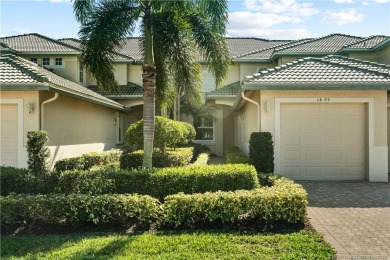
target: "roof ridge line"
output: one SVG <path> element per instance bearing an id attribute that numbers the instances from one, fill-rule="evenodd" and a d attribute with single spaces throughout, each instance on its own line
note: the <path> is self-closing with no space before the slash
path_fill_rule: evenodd
<path id="1" fill-rule="evenodd" d="M 293 42 L 294 42 L 294 40 L 286 43 L 282 43 L 274 46 L 268 47 L 261 49 L 256 50 L 241 54 L 238 55 L 233 57 L 234 58 L 241 58 L 245 56 L 258 53 L 264 51 L 277 48 L 278 46 L 290 44 Z"/>
<path id="2" fill-rule="evenodd" d="M 329 55 L 325 57 L 321 59 L 321 60 L 330 64 L 337 64 L 340 66 L 348 68 L 353 68 L 359 70 L 359 71 L 372 72 L 378 75 L 386 75 L 390 76 L 390 71 L 388 72 L 384 72 L 373 69 L 365 68 L 363 68 L 357 65 L 349 64 L 341 64 L 335 61 L 331 61 L 326 59 L 328 56 L 331 57 L 336 57 L 341 59 L 346 60 L 352 61 L 360 63 L 367 64 L 374 66 L 377 66 L 381 68 L 385 68 L 390 70 L 390 66 L 389 66 L 385 64 L 379 64 L 374 62 L 366 61 L 359 59 L 353 58 L 349 58 L 337 55 Z"/>

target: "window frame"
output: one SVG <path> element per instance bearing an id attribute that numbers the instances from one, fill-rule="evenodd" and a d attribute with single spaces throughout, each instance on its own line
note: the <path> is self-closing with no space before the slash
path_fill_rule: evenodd
<path id="1" fill-rule="evenodd" d="M 38 64 L 38 58 L 36 57 L 31 57 L 30 60 L 32 62 Z"/>
<path id="2" fill-rule="evenodd" d="M 209 116 L 210 117 L 195 117 L 194 120 L 194 124 L 193 124 L 196 131 L 196 135 L 194 141 L 199 141 L 203 142 L 208 141 L 215 141 L 215 120 L 213 117 Z M 207 129 L 212 130 L 212 138 L 210 139 L 197 139 L 198 133 L 197 134 L 198 129 L 202 130 L 203 129 Z M 206 119 L 208 122 L 212 124 L 211 126 L 203 125 L 202 124 L 203 120 L 201 119 Z M 199 126 L 197 127 L 195 127 L 196 123 L 197 120 L 200 121 Z"/>
<path id="3" fill-rule="evenodd" d="M 42 58 L 42 66 L 50 66 L 50 58 L 46 57 Z M 47 63 L 47 64 L 44 63 L 48 62 Z"/>
<path id="4" fill-rule="evenodd" d="M 56 66 L 63 66 L 63 61 L 62 57 L 56 57 L 54 63 Z"/>

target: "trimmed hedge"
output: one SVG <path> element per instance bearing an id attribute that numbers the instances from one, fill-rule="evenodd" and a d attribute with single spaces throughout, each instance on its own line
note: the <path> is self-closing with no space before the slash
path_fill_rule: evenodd
<path id="1" fill-rule="evenodd" d="M 249 162 L 254 166 L 258 172 L 274 172 L 274 148 L 271 133 L 267 132 L 254 132 L 250 135 L 249 146 Z"/>
<path id="2" fill-rule="evenodd" d="M 193 166 L 198 166 L 207 165 L 207 164 L 209 160 L 209 154 L 207 153 L 200 153 L 198 157 L 195 162 L 192 163 Z"/>
<path id="3" fill-rule="evenodd" d="M 231 223 L 244 218 L 269 223 L 275 222 L 298 223 L 303 223 L 305 218 L 307 202 L 307 193 L 300 185 L 296 184 L 291 181 L 284 178 L 275 179 L 273 187 L 264 187 L 249 191 L 241 190 L 230 192 L 220 192 L 187 195 L 182 193 L 168 196 L 165 198 L 164 209 L 164 222 L 169 225 L 176 226 L 201 226 L 205 224 L 214 222 Z"/>
<path id="4" fill-rule="evenodd" d="M 160 153 L 153 153 L 152 161 L 153 167 L 157 168 L 170 167 L 181 166 L 185 166 L 189 164 L 192 158 L 193 154 L 193 147 L 184 147 L 186 148 L 167 149 L 166 154 Z M 143 150 L 140 150 L 130 153 L 123 154 L 120 159 L 120 169 L 136 169 L 142 167 L 143 159 Z"/>
<path id="5" fill-rule="evenodd" d="M 233 147 L 225 150 L 225 156 L 227 165 L 228 164 L 244 164 L 248 163 L 248 159 L 246 155 L 237 147 Z"/>
<path id="6" fill-rule="evenodd" d="M 62 173 L 60 177 L 59 186 L 61 192 L 66 194 L 75 193 L 94 194 L 117 193 L 135 193 L 148 195 L 162 199 L 168 195 L 183 192 L 188 194 L 215 191 L 221 190 L 226 191 L 231 191 L 239 189 L 253 189 L 259 186 L 256 172 L 253 166 L 247 165 L 207 165 L 205 166 L 196 166 L 155 169 L 144 169 L 129 171 L 121 171 L 117 172 L 107 170 L 90 172 L 82 171 L 70 171 Z"/>
<path id="7" fill-rule="evenodd" d="M 210 148 L 208 146 L 196 143 L 193 143 L 192 145 L 194 149 L 193 150 L 193 156 L 191 161 L 193 162 L 197 160 L 198 156 L 203 153 L 211 154 L 210 153 Z"/>
<path id="8" fill-rule="evenodd" d="M 78 225 L 86 223 L 102 224 L 113 223 L 127 223 L 136 220 L 143 223 L 151 223 L 157 219 L 160 211 L 160 204 L 158 200 L 149 196 L 129 195 L 106 195 L 94 196 L 77 194 L 73 194 L 68 196 L 52 194 L 53 195 L 12 195 L 0 198 L 1 219 L 1 223 L 8 225 L 27 223 L 42 223 L 67 224 Z"/>
<path id="9" fill-rule="evenodd" d="M 0 166 L 0 192 L 3 197 L 11 193 L 15 193 L 19 194 L 21 193 L 38 194 L 36 193 L 46 194 L 54 192 L 57 186 L 58 180 L 58 174 L 54 173 L 49 173 L 42 175 L 37 176 L 26 169 L 21 169 L 10 167 Z"/>
<path id="10" fill-rule="evenodd" d="M 84 154 L 82 156 L 70 158 L 67 158 L 57 161 L 54 167 L 54 171 L 59 172 L 70 170 L 86 170 L 90 169 L 95 166 L 103 166 L 107 164 L 118 163 L 121 157 L 122 151 L 117 149 L 110 150 L 98 153 L 99 152 L 92 152 Z"/>

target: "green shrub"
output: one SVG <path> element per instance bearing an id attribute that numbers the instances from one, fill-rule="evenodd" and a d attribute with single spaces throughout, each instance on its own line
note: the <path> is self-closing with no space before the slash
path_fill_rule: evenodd
<path id="1" fill-rule="evenodd" d="M 47 131 L 29 131 L 27 134 L 27 141 L 28 165 L 28 169 L 30 173 L 36 176 L 44 175 L 48 173 L 47 161 L 50 156 L 50 152 L 48 148 L 45 147 L 45 143 L 49 140 Z"/>
<path id="2" fill-rule="evenodd" d="M 248 191 L 242 190 L 231 192 L 209 192 L 202 194 L 194 194 L 188 195 L 180 193 L 165 197 L 164 210 L 164 220 L 168 225 L 179 226 L 196 226 L 214 222 L 231 223 L 244 218 L 267 223 L 277 222 L 296 223 L 303 223 L 305 218 L 307 202 L 307 195 L 304 189 L 300 185 L 296 184 L 291 181 L 284 178 L 275 179 L 272 187 L 264 187 Z"/>
<path id="3" fill-rule="evenodd" d="M 24 193 L 25 194 L 46 194 L 54 192 L 57 186 L 58 182 L 58 174 L 52 173 L 48 173 L 44 175 L 37 176 L 33 174 L 26 169 L 20 169 L 12 167 L 8 167 L 0 166 L 0 188 L 1 186 L 0 192 L 3 197 L 12 193 L 20 194 Z"/>
<path id="4" fill-rule="evenodd" d="M 225 191 L 232 191 L 240 189 L 252 189 L 258 187 L 258 181 L 254 167 L 249 165 L 217 165 L 195 166 L 191 166 L 183 168 L 163 168 L 158 170 L 151 175 L 151 186 L 153 189 L 150 194 L 161 199 L 168 195 L 183 192 L 187 194 L 208 192 L 209 191 L 216 191 L 220 190 Z"/>
<path id="5" fill-rule="evenodd" d="M 164 117 L 156 116 L 155 119 L 155 128 L 154 143 L 153 141 L 154 148 L 159 148 L 161 152 L 165 153 L 166 147 L 171 147 L 173 148 L 182 145 L 188 144 L 195 136 L 195 130 L 192 125 L 186 122 L 175 121 Z M 143 149 L 143 119 L 130 125 L 126 132 L 125 139 L 127 144 Z"/>
<path id="6" fill-rule="evenodd" d="M 152 161 L 153 167 L 159 168 L 166 167 L 183 166 L 188 165 L 191 160 L 193 151 L 193 147 L 187 147 L 185 148 L 178 148 L 174 150 L 172 149 L 167 150 L 165 154 L 157 152 L 153 153 Z M 142 167 L 143 159 L 143 151 L 139 150 L 131 153 L 123 154 L 120 159 L 120 169 L 134 169 Z"/>
<path id="7" fill-rule="evenodd" d="M 135 193 L 147 195 L 162 199 L 167 195 L 183 192 L 188 194 L 201 192 L 222 190 L 227 191 L 231 191 L 239 189 L 252 189 L 258 187 L 258 181 L 254 167 L 249 165 L 208 165 L 206 166 L 195 166 L 170 168 L 152 169 L 142 169 L 130 171 L 123 170 L 118 172 L 108 170 L 88 172 L 86 171 L 67 171 L 62 173 L 58 185 L 61 193 L 69 194 L 74 193 L 90 194 L 121 193 Z"/>
<path id="8" fill-rule="evenodd" d="M 227 165 L 228 164 L 244 164 L 248 163 L 248 159 L 244 153 L 237 147 L 233 147 L 225 150 L 225 156 Z"/>
<path id="9" fill-rule="evenodd" d="M 115 149 L 110 150 L 98 153 L 99 152 L 92 152 L 84 154 L 82 156 L 70 158 L 67 158 L 57 161 L 54 167 L 54 171 L 59 172 L 70 170 L 87 170 L 93 167 L 98 166 L 102 166 L 115 163 L 119 163 L 121 154 L 122 154 L 121 150 Z"/>
<path id="10" fill-rule="evenodd" d="M 191 161 L 193 162 L 197 159 L 200 154 L 205 153 L 210 154 L 210 148 L 208 146 L 196 143 L 192 143 L 191 145 L 192 145 L 194 149 L 193 150 L 193 157 Z"/>
<path id="11" fill-rule="evenodd" d="M 149 196 L 131 195 L 104 195 L 96 196 L 77 194 L 73 194 L 68 196 L 62 195 L 55 194 L 51 195 L 11 195 L 0 198 L 1 218 L 1 223 L 7 225 L 38 222 L 41 223 L 52 223 L 56 224 L 69 223 L 74 225 L 78 225 L 86 223 L 102 224 L 111 223 L 127 223 L 136 220 L 140 222 L 149 223 L 157 219 L 160 211 L 160 205 L 159 201 Z"/>
<path id="12" fill-rule="evenodd" d="M 194 163 L 191 164 L 194 166 L 198 166 L 207 165 L 207 164 L 209 160 L 209 154 L 207 153 L 203 153 L 199 154 L 199 155 L 197 159 Z"/>
<path id="13" fill-rule="evenodd" d="M 250 137 L 249 144 L 249 162 L 256 167 L 257 172 L 274 172 L 274 149 L 273 144 L 272 137 L 271 133 L 267 132 L 253 132 Z"/>

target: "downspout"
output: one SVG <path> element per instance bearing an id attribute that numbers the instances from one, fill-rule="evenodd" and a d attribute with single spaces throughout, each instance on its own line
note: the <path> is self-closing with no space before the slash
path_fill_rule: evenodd
<path id="1" fill-rule="evenodd" d="M 47 100 L 41 103 L 41 111 L 40 129 L 43 130 L 44 130 L 44 105 L 46 105 L 48 103 L 55 101 L 57 98 L 58 100 L 59 94 L 57 93 L 55 93 L 53 98 Z M 57 146 L 55 151 L 50 165 L 50 169 L 53 170 L 54 166 L 55 159 L 57 156 L 58 151 L 59 147 L 60 146 Z"/>
<path id="2" fill-rule="evenodd" d="M 55 93 L 54 97 L 45 101 L 41 103 L 41 125 L 40 129 L 43 130 L 44 130 L 44 105 L 46 105 L 48 103 L 55 101 L 57 98 L 58 100 L 59 94 L 57 93 Z"/>
<path id="3" fill-rule="evenodd" d="M 260 104 L 257 102 L 253 100 L 252 100 L 245 96 L 245 91 L 243 90 L 242 89 L 241 94 L 242 98 L 247 101 L 256 105 L 257 107 L 257 124 L 258 132 L 260 132 Z"/>

